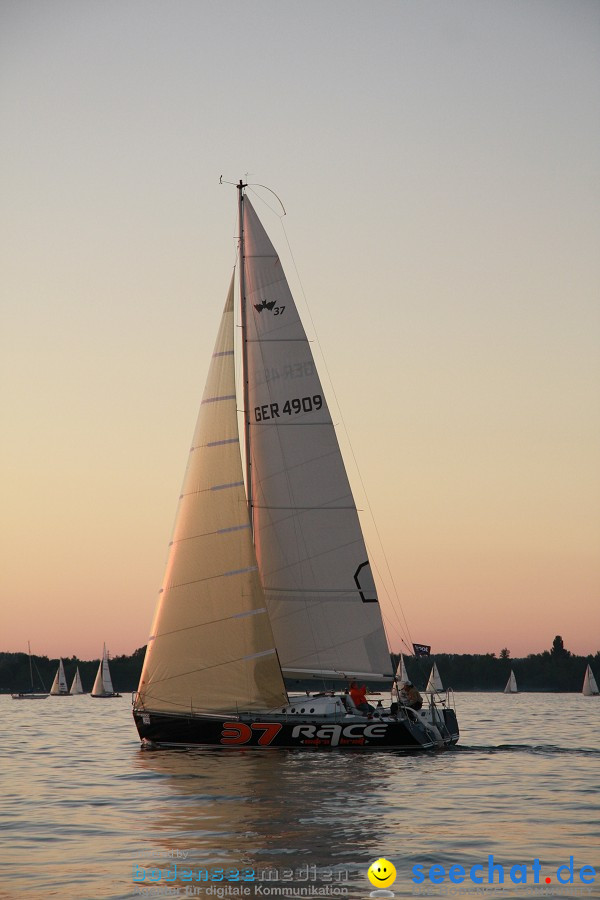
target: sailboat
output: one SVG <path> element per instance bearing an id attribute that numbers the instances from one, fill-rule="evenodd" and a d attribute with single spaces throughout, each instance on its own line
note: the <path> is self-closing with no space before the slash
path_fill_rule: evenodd
<path id="1" fill-rule="evenodd" d="M 596 696 L 600 694 L 596 680 L 590 665 L 588 663 L 586 670 L 583 683 L 582 694 L 586 696 Z"/>
<path id="2" fill-rule="evenodd" d="M 400 654 L 400 658 L 397 667 L 395 679 L 396 683 L 405 683 L 409 681 L 404 658 L 403 654 Z"/>
<path id="3" fill-rule="evenodd" d="M 79 668 L 78 666 L 71 686 L 70 693 L 72 695 L 76 695 L 83 694 L 84 692 L 80 675 Z"/>
<path id="4" fill-rule="evenodd" d="M 121 694 L 114 691 L 108 661 L 108 656 L 105 645 L 103 645 L 103 652 L 96 677 L 91 694 L 91 698 L 106 698 L 121 697 Z"/>
<path id="5" fill-rule="evenodd" d="M 441 678 L 435 662 L 434 662 L 432 667 L 426 688 L 426 692 L 441 692 L 444 690 Z"/>
<path id="6" fill-rule="evenodd" d="M 64 667 L 62 659 L 59 659 L 59 666 L 52 685 L 50 691 L 51 696 L 70 696 L 65 674 Z"/>
<path id="7" fill-rule="evenodd" d="M 399 699 L 400 686 L 409 682 L 403 654 L 401 654 L 398 662 L 391 692 L 392 700 L 397 702 Z"/>
<path id="8" fill-rule="evenodd" d="M 30 648 L 30 644 L 28 641 L 28 649 L 29 663 L 31 688 L 30 692 L 16 693 L 11 694 L 13 700 L 22 700 L 26 699 L 30 700 L 45 699 L 50 695 L 45 691 L 45 687 L 37 670 L 44 693 L 36 693 L 34 684 L 32 658 Z"/>
<path id="9" fill-rule="evenodd" d="M 237 329 L 232 276 L 210 364 L 180 498 L 166 570 L 132 712 L 144 747 L 175 747 L 418 750 L 456 743 L 459 731 L 454 709 L 433 703 L 425 720 L 398 703 L 361 713 L 346 691 L 323 690 L 294 697 L 287 693 L 285 679 L 325 686 L 335 680 L 348 686 L 353 680 L 390 687 L 394 676 L 374 580 L 331 416 L 309 344 L 278 256 L 240 180 L 238 187 L 239 233 L 238 279 L 241 329 Z M 239 330 L 243 388 L 236 395 L 235 332 Z M 238 406 L 243 410 L 243 428 L 238 428 Z"/>
<path id="10" fill-rule="evenodd" d="M 518 693 L 518 690 L 515 675 L 513 670 L 511 669 L 510 675 L 506 685 L 504 689 L 504 693 L 509 694 L 513 694 Z"/>

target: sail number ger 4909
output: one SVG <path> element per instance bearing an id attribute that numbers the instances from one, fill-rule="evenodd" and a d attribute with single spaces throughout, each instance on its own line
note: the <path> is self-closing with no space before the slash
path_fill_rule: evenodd
<path id="1" fill-rule="evenodd" d="M 286 400 L 282 406 L 278 403 L 265 404 L 254 408 L 255 421 L 258 422 L 279 418 L 284 415 L 297 415 L 303 413 L 309 413 L 315 410 L 320 410 L 323 406 L 323 397 L 319 394 L 314 395 Z"/>

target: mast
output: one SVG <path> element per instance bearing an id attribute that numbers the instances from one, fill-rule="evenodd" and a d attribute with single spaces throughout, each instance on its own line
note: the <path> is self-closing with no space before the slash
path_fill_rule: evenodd
<path id="1" fill-rule="evenodd" d="M 31 686 L 33 692 L 34 686 L 33 678 L 32 665 L 31 652 L 30 647 L 30 643 L 28 640 L 28 650 L 29 660 L 30 674 Z"/>
<path id="2" fill-rule="evenodd" d="M 244 427 L 244 439 L 246 490 L 247 500 L 252 531 L 254 529 L 252 499 L 251 457 L 250 444 L 250 421 L 249 398 L 248 364 L 247 329 L 247 308 L 245 286 L 245 243 L 243 206 L 244 196 L 244 189 L 247 185 L 241 178 L 238 184 L 239 235 L 240 245 L 240 266 L 239 271 L 242 341 L 242 369 L 243 391 Z"/>

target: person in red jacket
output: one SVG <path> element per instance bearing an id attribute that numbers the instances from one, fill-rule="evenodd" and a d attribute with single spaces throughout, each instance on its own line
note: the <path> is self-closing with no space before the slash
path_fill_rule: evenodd
<path id="1" fill-rule="evenodd" d="M 357 710 L 361 712 L 367 713 L 371 712 L 371 708 L 367 702 L 366 697 L 366 686 L 364 685 L 359 688 L 357 682 L 353 681 L 350 685 L 350 696 Z"/>

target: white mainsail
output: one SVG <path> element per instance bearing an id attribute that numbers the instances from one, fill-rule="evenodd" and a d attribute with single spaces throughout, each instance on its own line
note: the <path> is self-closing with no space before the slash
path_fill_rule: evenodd
<path id="1" fill-rule="evenodd" d="M 165 577 L 142 672 L 138 694 L 137 706 L 157 711 L 205 711 L 268 710 L 288 702 L 257 568 L 245 491 L 238 429 L 235 384 L 233 283 L 232 279 L 207 379 L 182 490 Z"/>
<path id="2" fill-rule="evenodd" d="M 429 678 L 426 688 L 426 691 L 431 692 L 439 692 L 443 691 L 443 686 L 439 672 L 435 663 L 434 662 Z"/>
<path id="3" fill-rule="evenodd" d="M 50 694 L 54 696 L 61 695 L 65 695 L 69 693 L 62 659 L 59 659 L 59 666 L 50 691 Z"/>
<path id="4" fill-rule="evenodd" d="M 80 675 L 79 668 L 77 667 L 70 691 L 70 695 L 82 694 L 84 693 L 81 679 Z"/>
<path id="5" fill-rule="evenodd" d="M 594 675 L 590 665 L 588 664 L 586 669 L 582 691 L 583 695 L 588 696 L 594 696 L 599 694 L 598 686 Z"/>
<path id="6" fill-rule="evenodd" d="M 105 693 L 114 693 L 113 685 L 109 667 L 108 658 L 105 648 L 104 649 L 102 664 L 102 681 Z"/>
<path id="7" fill-rule="evenodd" d="M 513 670 L 511 669 L 510 675 L 503 693 L 518 693 L 518 690 L 515 676 Z"/>
<path id="8" fill-rule="evenodd" d="M 372 680 L 393 678 L 392 667 L 375 586 L 356 509 L 331 418 L 310 347 L 276 252 L 247 196 L 243 198 L 245 249 L 246 341 L 253 527 L 257 558 L 280 662 L 285 675 L 297 677 L 340 673 L 365 676 Z"/>

